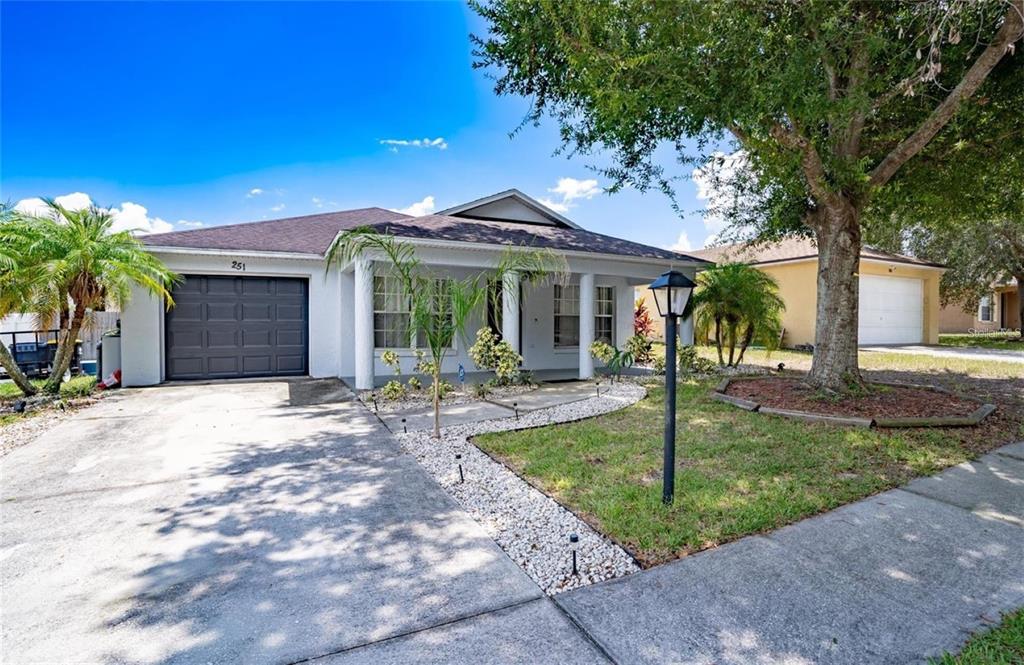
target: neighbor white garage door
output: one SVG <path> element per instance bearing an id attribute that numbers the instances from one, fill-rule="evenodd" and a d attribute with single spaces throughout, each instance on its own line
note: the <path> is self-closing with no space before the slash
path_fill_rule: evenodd
<path id="1" fill-rule="evenodd" d="M 890 344 L 921 343 L 923 339 L 923 282 L 919 279 L 866 275 L 860 276 L 859 324 L 859 344 Z"/>

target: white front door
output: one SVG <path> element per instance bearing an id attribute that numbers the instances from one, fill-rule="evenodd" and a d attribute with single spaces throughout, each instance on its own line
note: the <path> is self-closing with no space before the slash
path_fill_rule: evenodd
<path id="1" fill-rule="evenodd" d="M 862 275 L 860 279 L 859 318 L 858 338 L 860 344 L 913 344 L 923 342 L 923 281 L 918 279 L 870 275 Z"/>

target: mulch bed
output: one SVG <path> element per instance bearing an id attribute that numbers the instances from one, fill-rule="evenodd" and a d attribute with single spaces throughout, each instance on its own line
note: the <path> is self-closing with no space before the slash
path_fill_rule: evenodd
<path id="1" fill-rule="evenodd" d="M 968 416 L 979 407 L 977 402 L 941 392 L 924 388 L 888 386 L 869 384 L 869 392 L 863 395 L 847 396 L 837 399 L 831 398 L 808 386 L 797 378 L 770 378 L 733 379 L 725 391 L 727 395 L 757 402 L 762 406 L 834 416 L 873 418 Z"/>

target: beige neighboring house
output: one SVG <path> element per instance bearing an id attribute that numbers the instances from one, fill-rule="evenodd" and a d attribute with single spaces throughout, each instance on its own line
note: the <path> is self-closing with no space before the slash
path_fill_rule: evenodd
<path id="1" fill-rule="evenodd" d="M 982 298 L 976 310 L 966 310 L 959 305 L 951 304 L 941 309 L 939 319 L 939 333 L 993 332 L 1004 329 L 1017 330 L 1021 329 L 1020 308 L 1020 294 L 1019 285 L 1015 279 L 1008 283 L 994 286 L 992 293 Z"/>
<path id="2" fill-rule="evenodd" d="M 939 325 L 939 282 L 945 267 L 909 256 L 887 253 L 865 246 L 862 250 L 859 270 L 860 284 L 858 341 L 861 345 L 938 343 Z M 784 333 L 782 345 L 788 347 L 814 343 L 816 310 L 817 248 L 812 240 L 799 238 L 752 246 L 747 244 L 727 245 L 691 252 L 695 256 L 718 263 L 745 262 L 776 278 L 786 307 L 783 317 Z"/>

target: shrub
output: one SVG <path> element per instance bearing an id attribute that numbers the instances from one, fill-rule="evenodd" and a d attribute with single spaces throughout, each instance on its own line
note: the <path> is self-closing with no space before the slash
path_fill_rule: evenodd
<path id="1" fill-rule="evenodd" d="M 396 375 L 401 374 L 400 358 L 396 352 L 392 350 L 386 350 L 381 353 L 381 360 L 384 364 L 392 369 Z"/>
<path id="2" fill-rule="evenodd" d="M 606 364 L 610 362 L 614 357 L 616 353 L 616 349 L 604 341 L 598 340 L 592 343 L 589 348 L 590 355 Z"/>
<path id="3" fill-rule="evenodd" d="M 680 372 L 687 373 L 707 374 L 715 371 L 718 365 L 713 361 L 699 356 L 695 346 L 687 345 L 680 348 L 678 354 L 678 367 Z M 662 359 L 662 365 L 664 365 L 664 359 Z"/>
<path id="4" fill-rule="evenodd" d="M 639 298 L 635 300 L 634 321 L 634 334 L 647 338 L 653 334 L 655 327 L 654 321 L 650 314 L 647 304 L 644 298 Z"/>
<path id="5" fill-rule="evenodd" d="M 412 376 L 414 377 L 410 377 L 407 383 L 409 389 L 413 391 L 419 391 L 423 388 L 423 384 L 420 378 L 416 376 Z"/>
<path id="6" fill-rule="evenodd" d="M 448 394 L 453 393 L 455 389 L 453 385 L 448 381 L 444 379 L 440 379 L 438 387 L 438 392 L 440 399 L 444 399 Z"/>
<path id="7" fill-rule="evenodd" d="M 61 384 L 59 391 L 60 396 L 65 399 L 83 397 L 90 395 L 94 390 L 98 378 L 94 376 L 77 376 Z"/>
<path id="8" fill-rule="evenodd" d="M 398 400 L 402 398 L 406 395 L 406 387 L 400 382 L 395 380 L 391 380 L 384 385 L 380 392 L 383 397 L 388 400 Z"/>
<path id="9" fill-rule="evenodd" d="M 479 369 L 491 370 L 495 372 L 497 380 L 500 385 L 507 385 L 515 381 L 519 375 L 522 356 L 515 351 L 507 341 L 498 341 L 497 336 L 487 327 L 478 330 L 475 341 L 468 351 L 470 357 Z"/>
<path id="10" fill-rule="evenodd" d="M 650 362 L 652 355 L 652 343 L 650 339 L 640 334 L 636 334 L 627 340 L 625 346 L 625 350 L 631 353 L 636 362 L 645 363 Z"/>
<path id="11" fill-rule="evenodd" d="M 652 368 L 656 375 L 664 375 L 666 372 L 666 360 L 663 355 L 654 356 L 652 363 Z"/>

